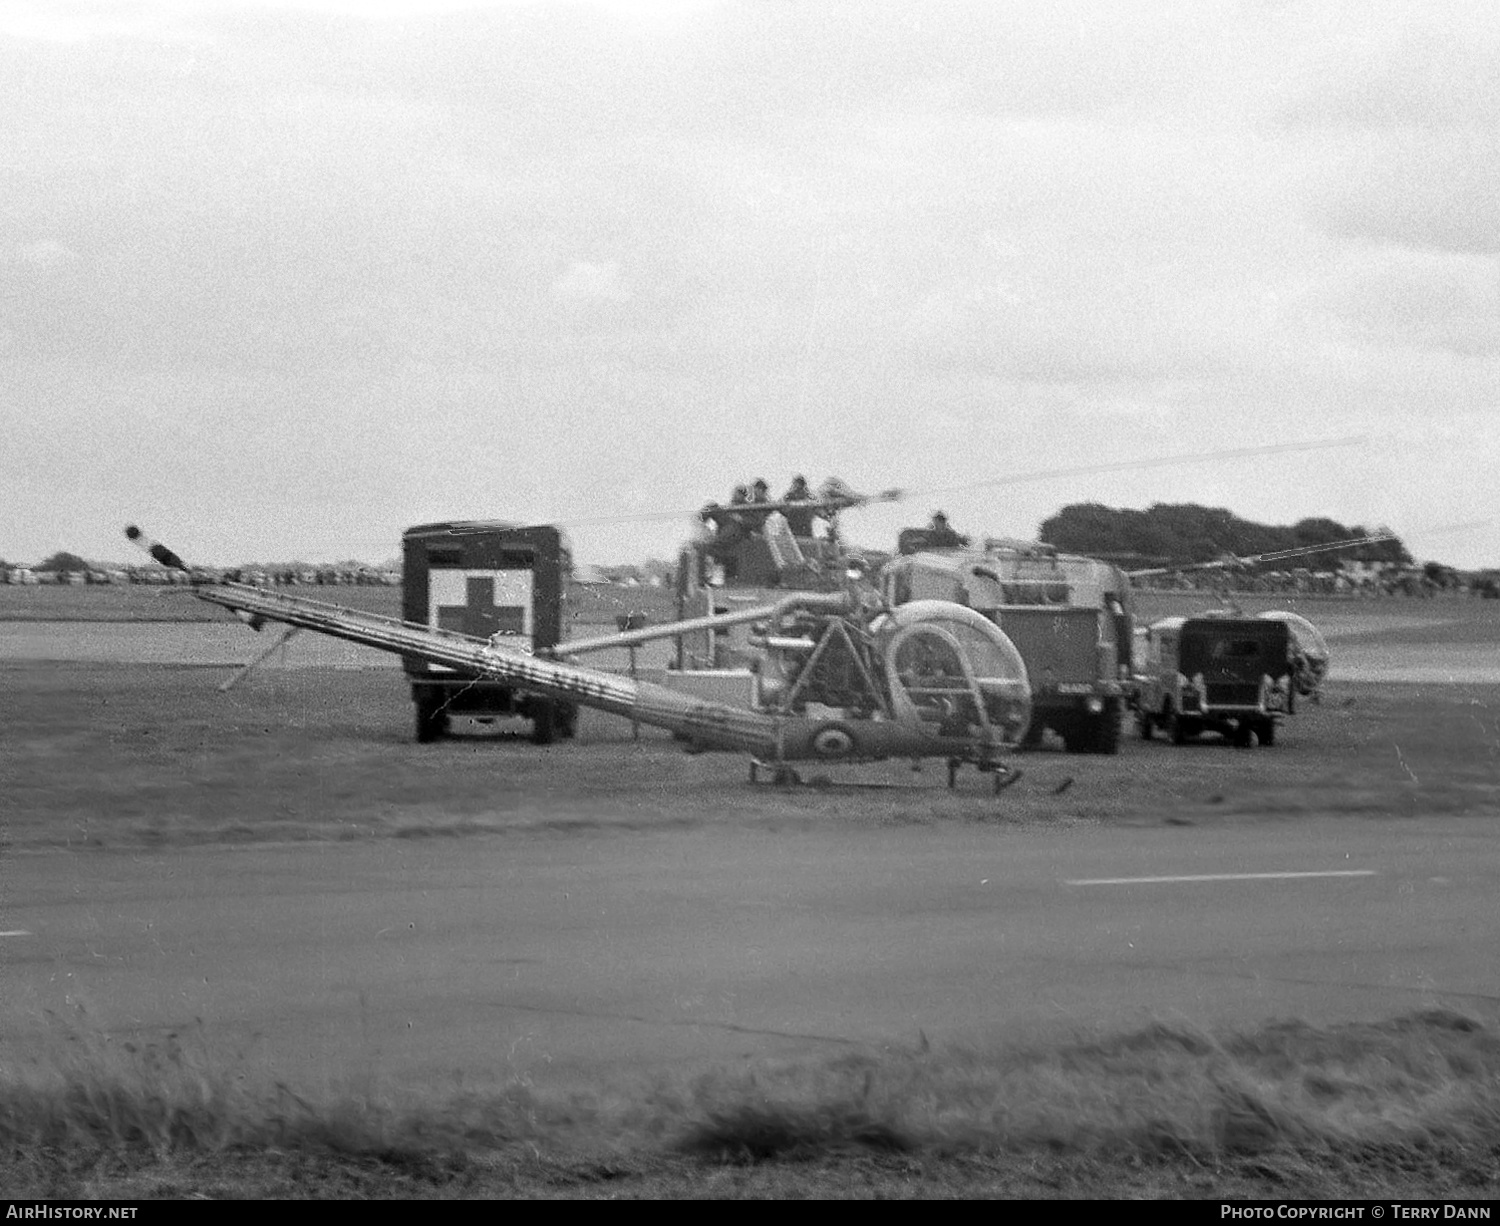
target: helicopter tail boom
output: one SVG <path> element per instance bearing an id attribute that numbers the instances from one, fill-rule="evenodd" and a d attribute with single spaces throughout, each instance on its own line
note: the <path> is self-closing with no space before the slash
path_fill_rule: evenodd
<path id="1" fill-rule="evenodd" d="M 572 701 L 677 732 L 726 748 L 773 754 L 779 740 L 777 720 L 760 712 L 698 701 L 661 686 L 512 651 L 469 636 L 419 626 L 310 599 L 284 595 L 237 583 L 203 584 L 194 591 L 199 598 L 256 622 L 280 622 L 395 654 L 410 655 L 515 685 L 547 696 Z"/>

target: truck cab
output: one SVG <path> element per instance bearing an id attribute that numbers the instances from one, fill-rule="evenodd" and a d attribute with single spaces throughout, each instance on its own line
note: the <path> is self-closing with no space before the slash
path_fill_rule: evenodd
<path id="1" fill-rule="evenodd" d="M 1207 731 L 1218 732 L 1237 745 L 1249 746 L 1252 736 L 1262 747 L 1274 744 L 1277 726 L 1295 709 L 1293 650 L 1288 626 L 1281 621 L 1231 615 L 1195 617 L 1170 617 L 1153 623 L 1145 633 L 1139 675 L 1136 718 L 1141 737 L 1148 740 L 1159 727 L 1174 744 L 1182 744 Z"/>

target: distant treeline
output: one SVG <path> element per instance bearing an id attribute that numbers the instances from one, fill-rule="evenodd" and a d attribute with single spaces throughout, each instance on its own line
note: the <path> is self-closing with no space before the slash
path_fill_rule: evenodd
<path id="1" fill-rule="evenodd" d="M 1238 556 L 1257 555 L 1389 533 L 1384 527 L 1347 526 L 1327 518 L 1307 518 L 1289 526 L 1260 524 L 1242 519 L 1226 509 L 1189 504 L 1155 504 L 1144 510 L 1109 507 L 1096 502 L 1068 505 L 1041 525 L 1040 539 L 1067 552 L 1117 559 L 1128 565 L 1179 565 L 1212 561 L 1227 553 Z M 1312 555 L 1308 565 L 1327 570 L 1343 560 L 1408 564 L 1413 560 L 1400 539 Z M 1299 564 L 1293 558 L 1285 564 L 1290 568 Z"/>

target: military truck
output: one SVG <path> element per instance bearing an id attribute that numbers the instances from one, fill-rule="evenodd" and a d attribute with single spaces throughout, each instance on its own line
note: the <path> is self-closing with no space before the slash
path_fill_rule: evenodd
<path id="1" fill-rule="evenodd" d="M 552 526 L 513 527 L 487 522 L 442 522 L 413 526 L 403 534 L 403 619 L 410 623 L 493 641 L 507 648 L 535 654 L 555 646 L 562 636 L 563 552 L 561 534 Z M 403 657 L 415 707 L 416 740 L 434 742 L 449 730 L 451 715 L 487 719 L 516 716 L 532 722 L 531 740 L 542 745 L 574 734 L 578 707 L 413 657 Z"/>
<path id="2" fill-rule="evenodd" d="M 881 578 L 883 599 L 893 606 L 924 598 L 964 603 L 994 621 L 1015 644 L 1025 662 L 1032 692 L 1032 722 L 1023 744 L 1036 747 L 1048 728 L 1060 736 L 1069 753 L 1117 754 L 1123 714 L 1132 692 L 1134 625 L 1130 584 L 1125 573 L 1109 563 L 1058 552 L 1053 546 L 1032 542 L 990 539 L 982 549 L 926 549 L 919 529 L 901 534 L 902 554 L 886 565 Z"/>
<path id="3" fill-rule="evenodd" d="M 1174 744 L 1184 744 L 1206 731 L 1217 732 L 1238 746 L 1250 746 L 1252 736 L 1261 746 L 1273 746 L 1280 721 L 1295 711 L 1295 652 L 1286 621 L 1227 614 L 1192 617 L 1170 617 L 1151 624 L 1144 637 L 1136 698 L 1136 721 L 1141 738 L 1149 740 L 1159 727 Z"/>

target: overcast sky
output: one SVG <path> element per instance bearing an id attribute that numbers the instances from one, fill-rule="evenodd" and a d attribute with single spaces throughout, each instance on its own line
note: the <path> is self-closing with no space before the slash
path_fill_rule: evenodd
<path id="1" fill-rule="evenodd" d="M 1500 4 L 1271 2 L 823 3 L 142 3 L 8 3 L 0 11 L 0 557 L 32 562 L 57 549 L 124 559 L 123 525 L 134 520 L 193 560 L 390 558 L 405 525 L 439 518 L 581 519 L 691 509 L 763 474 L 779 494 L 794 473 L 927 491 L 1038 470 L 1356 435 L 1364 446 L 942 493 L 850 519 L 854 538 L 879 547 L 941 505 L 961 530 L 1026 536 L 1064 502 L 1199 501 L 1280 524 L 1313 514 L 1398 529 L 1419 556 L 1475 566 L 1500 555 Z M 669 556 L 691 521 L 623 522 L 570 530 L 583 561 Z"/>

